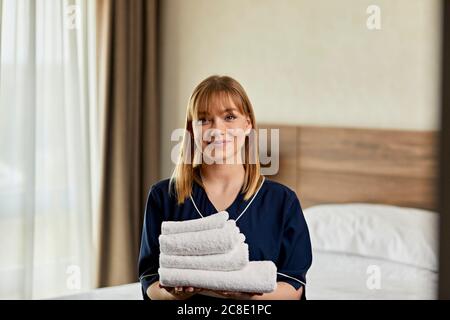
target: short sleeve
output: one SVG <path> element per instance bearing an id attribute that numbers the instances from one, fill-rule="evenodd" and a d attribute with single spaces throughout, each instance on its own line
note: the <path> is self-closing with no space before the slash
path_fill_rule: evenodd
<path id="1" fill-rule="evenodd" d="M 280 251 L 277 263 L 277 281 L 282 281 L 291 284 L 296 290 L 303 286 L 303 294 L 302 299 L 305 299 L 306 274 L 312 263 L 312 253 L 310 237 L 307 225 L 301 207 L 300 202 L 294 193 L 290 206 L 289 204 L 285 213 L 283 229 L 283 234 Z"/>
<path id="2" fill-rule="evenodd" d="M 159 269 L 159 255 L 160 251 L 158 238 L 161 232 L 162 214 L 162 206 L 160 197 L 158 195 L 158 188 L 152 187 L 148 195 L 145 211 L 141 241 L 140 251 L 138 265 L 139 278 L 142 288 L 142 292 L 144 300 L 150 300 L 146 293 L 149 286 L 156 281 L 159 280 L 158 267 Z"/>

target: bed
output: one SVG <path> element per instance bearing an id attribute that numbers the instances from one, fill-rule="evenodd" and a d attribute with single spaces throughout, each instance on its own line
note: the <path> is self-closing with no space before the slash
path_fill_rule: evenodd
<path id="1" fill-rule="evenodd" d="M 438 215 L 432 211 L 388 205 L 354 203 L 350 204 L 337 204 L 317 205 L 303 210 L 310 230 L 313 252 L 313 263 L 308 273 L 308 282 L 307 293 L 308 299 L 387 299 L 391 300 L 406 299 L 418 299 L 425 300 L 437 298 L 438 271 Z"/>
<path id="2" fill-rule="evenodd" d="M 269 141 L 267 150 L 260 150 L 267 154 L 279 152 L 279 173 L 271 178 L 290 186 L 298 195 L 309 227 L 313 250 L 313 263 L 307 275 L 307 299 L 433 299 L 437 298 L 438 264 L 438 221 L 436 192 L 438 167 L 437 148 L 437 132 L 423 131 L 302 126 L 280 126 L 272 124 L 262 124 L 261 128 L 270 129 L 279 128 L 280 150 L 271 150 Z"/>
<path id="3" fill-rule="evenodd" d="M 303 126 L 281 126 L 274 124 L 262 124 L 261 129 L 279 129 L 280 145 L 279 150 L 271 150 L 271 141 L 259 152 L 279 156 L 279 169 L 277 174 L 269 177 L 288 186 L 296 192 L 299 197 L 310 231 L 313 250 L 313 263 L 307 275 L 308 283 L 306 293 L 308 299 L 433 299 L 437 298 L 438 232 L 438 216 L 436 212 L 437 160 L 437 132 Z M 64 297 L 62 299 L 142 299 L 139 282 L 128 285 L 98 289 L 82 294 Z"/>
<path id="4" fill-rule="evenodd" d="M 50 300 L 142 300 L 142 296 L 140 283 L 136 282 L 134 283 L 126 284 L 122 285 L 100 288 L 85 292 L 71 295 L 60 296 Z"/>

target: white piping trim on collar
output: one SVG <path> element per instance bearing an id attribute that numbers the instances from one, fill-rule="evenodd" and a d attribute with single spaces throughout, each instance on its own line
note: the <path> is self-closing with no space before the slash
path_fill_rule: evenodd
<path id="1" fill-rule="evenodd" d="M 202 219 L 203 217 L 203 216 L 197 207 L 192 197 L 192 195 L 190 195 L 191 202 L 192 202 L 196 210 L 201 217 Z"/>
<path id="2" fill-rule="evenodd" d="M 279 272 L 276 273 L 282 276 L 284 276 L 293 280 L 297 281 L 305 286 L 306 286 L 306 283 L 295 278 Z"/>
<path id="3" fill-rule="evenodd" d="M 241 213 L 236 219 L 235 221 L 238 221 L 240 217 L 244 214 L 251 204 L 257 195 L 265 181 L 265 177 L 263 175 L 263 180 L 260 186 L 259 186 L 257 190 L 253 196 L 251 200 L 244 209 Z M 193 199 L 191 194 L 190 196 L 191 202 L 192 202 L 196 210 L 201 217 L 204 218 L 204 217 L 201 213 L 196 205 L 194 200 Z"/>
<path id="4" fill-rule="evenodd" d="M 251 204 L 257 195 L 261 188 L 264 183 L 265 179 L 264 175 L 263 177 L 263 180 L 261 184 L 254 195 L 251 200 L 245 208 L 241 213 L 236 219 L 235 221 L 238 221 L 240 217 L 244 214 Z"/>

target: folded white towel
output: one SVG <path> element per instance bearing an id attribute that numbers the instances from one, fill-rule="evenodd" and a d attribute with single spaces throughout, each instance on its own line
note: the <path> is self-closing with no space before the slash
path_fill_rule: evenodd
<path id="1" fill-rule="evenodd" d="M 250 261 L 244 269 L 233 271 L 214 271 L 187 269 L 159 268 L 160 284 L 167 287 L 184 286 L 192 286 L 198 288 L 217 290 L 232 291 L 254 293 L 266 293 L 271 292 L 276 289 L 276 265 L 271 261 Z"/>
<path id="2" fill-rule="evenodd" d="M 218 271 L 229 271 L 242 269 L 248 264 L 249 258 L 248 245 L 245 243 L 241 243 L 229 252 L 220 254 L 191 256 L 169 255 L 161 253 L 159 259 L 159 266 L 166 268 L 191 269 L 213 270 Z"/>
<path id="3" fill-rule="evenodd" d="M 187 232 L 191 232 L 222 228 L 225 224 L 229 217 L 228 212 L 224 211 L 219 212 L 203 218 L 181 221 L 166 221 L 162 223 L 161 230 L 161 234 L 175 234 Z"/>
<path id="4" fill-rule="evenodd" d="M 201 231 L 181 233 L 165 235 L 161 234 L 159 237 L 160 249 L 161 253 L 169 255 L 182 255 L 186 256 L 193 255 L 202 255 L 226 253 L 232 250 L 236 245 L 245 241 L 245 236 L 239 232 L 239 229 L 236 225 L 234 220 L 227 220 L 223 228 L 217 229 L 213 229 Z"/>

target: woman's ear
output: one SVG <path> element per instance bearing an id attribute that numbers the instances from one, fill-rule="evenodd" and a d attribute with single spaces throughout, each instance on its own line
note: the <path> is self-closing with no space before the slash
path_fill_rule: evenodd
<path id="1" fill-rule="evenodd" d="M 251 121 L 249 117 L 246 117 L 247 124 L 246 127 L 245 131 L 245 135 L 249 135 L 253 126 L 252 125 Z"/>

